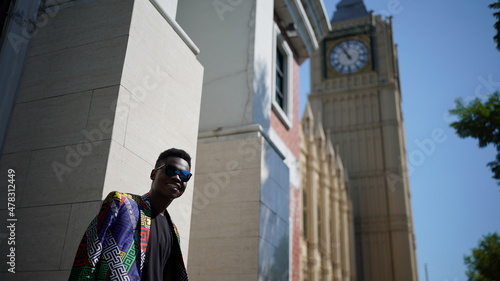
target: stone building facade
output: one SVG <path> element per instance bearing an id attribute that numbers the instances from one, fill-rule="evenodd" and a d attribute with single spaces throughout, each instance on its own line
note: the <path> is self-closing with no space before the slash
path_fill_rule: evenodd
<path id="1" fill-rule="evenodd" d="M 416 262 L 415 243 L 406 158 L 406 152 L 401 104 L 402 99 L 399 76 L 397 49 L 393 41 L 392 23 L 390 18 L 386 19 L 368 12 L 362 0 L 342 0 L 338 4 L 331 23 L 332 31 L 322 40 L 321 47 L 311 58 L 311 92 L 309 100 L 317 124 L 321 124 L 339 155 L 349 175 L 349 194 L 352 200 L 356 265 L 356 281 L 385 281 L 418 280 Z"/>
<path id="2" fill-rule="evenodd" d="M 319 40 L 331 29 L 321 1 L 270 0 L 219 1 L 186 0 L 179 3 L 178 20 L 200 48 L 199 60 L 205 68 L 197 156 L 197 176 L 195 184 L 192 224 L 188 270 L 194 280 L 300 280 L 300 166 L 299 75 L 299 65 L 319 47 Z"/>
<path id="3" fill-rule="evenodd" d="M 170 147 L 184 148 L 193 156 L 193 178 L 186 193 L 168 208 L 181 233 L 181 243 L 191 280 L 394 280 L 416 280 L 414 249 L 402 123 L 397 62 L 390 21 L 366 13 L 362 1 L 341 1 L 331 24 L 321 0 L 125 0 L 119 1 L 85 0 L 12 1 L 2 32 L 0 60 L 2 179 L 7 183 L 7 169 L 16 170 L 16 240 L 16 274 L 9 274 L 3 262 L 0 268 L 0 280 L 66 280 L 80 238 L 107 193 L 116 190 L 140 194 L 149 190 L 149 173 L 159 152 Z M 340 74 L 325 66 L 326 57 L 336 44 L 358 35 L 369 42 L 373 55 L 358 73 Z M 299 66 L 311 56 L 311 96 L 303 120 L 299 120 Z M 0 230 L 0 253 L 7 253 L 6 233 Z M 5 218 L 10 211 L 2 204 L 0 215 Z M 6 192 L 0 194 L 0 202 L 7 202 Z"/>
<path id="4" fill-rule="evenodd" d="M 67 280 L 78 244 L 91 219 L 97 214 L 102 199 L 111 191 L 116 190 L 138 194 L 146 193 L 150 187 L 150 173 L 160 152 L 171 147 L 183 148 L 196 158 L 203 69 L 197 58 L 198 49 L 175 21 L 175 6 L 165 5 L 164 1 L 101 1 L 64 0 L 60 1 L 14 1 L 2 33 L 1 71 L 2 105 L 2 124 L 6 124 L 0 164 L 3 182 L 7 182 L 7 169 L 15 171 L 15 256 L 15 274 L 7 272 L 6 255 L 8 249 L 6 229 L 3 222 L 0 232 L 0 280 Z M 181 234 L 183 252 L 188 253 L 193 193 L 190 189 L 172 205 L 171 211 Z M 0 192 L 0 216 L 4 222 L 7 217 L 7 192 Z"/>
<path id="5" fill-rule="evenodd" d="M 324 131 L 320 120 L 316 126 L 311 107 L 307 105 L 302 119 L 301 128 L 301 208 L 302 212 L 301 229 L 301 280 L 327 280 L 344 281 L 355 280 L 353 223 L 351 198 L 348 193 L 349 179 L 347 172 L 344 168 L 339 154 L 335 152 L 331 141 Z"/>

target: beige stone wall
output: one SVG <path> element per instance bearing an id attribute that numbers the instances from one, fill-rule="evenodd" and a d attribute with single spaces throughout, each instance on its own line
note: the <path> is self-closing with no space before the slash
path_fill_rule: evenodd
<path id="1" fill-rule="evenodd" d="M 260 195 L 263 164 L 263 139 L 258 130 L 243 131 L 219 136 L 201 137 L 198 145 L 197 174 L 194 193 L 193 210 L 188 271 L 192 280 L 258 280 Z"/>
<path id="2" fill-rule="evenodd" d="M 16 240 L 16 274 L 5 274 L 5 262 L 1 266 L 0 280 L 66 280 L 80 239 L 87 225 L 97 212 L 102 198 L 110 191 L 115 190 L 142 194 L 148 191 L 150 186 L 149 174 L 159 153 L 170 147 L 184 148 L 196 159 L 198 121 L 203 70 L 195 55 L 149 0 L 131 1 L 73 1 L 56 7 L 56 12 L 33 38 L 31 49 L 12 117 L 0 165 L 4 182 L 9 168 L 16 170 Z M 188 257 L 192 193 L 188 190 L 181 199 L 170 206 L 170 212 L 181 233 L 183 253 Z M 0 214 L 7 216 L 6 206 L 2 204 Z M 0 194 L 0 202 L 6 202 L 6 192 Z M 1 253 L 7 252 L 2 242 Z"/>
<path id="3" fill-rule="evenodd" d="M 329 138 L 325 136 L 321 123 L 316 126 L 310 106 L 308 105 L 303 116 L 301 130 L 301 199 L 302 220 L 301 227 L 302 231 L 301 244 L 302 251 L 301 274 L 301 280 L 328 280 L 343 281 L 354 280 L 354 252 L 352 246 L 354 238 L 351 230 L 353 226 L 351 204 L 347 189 L 348 180 L 345 173 L 341 159 L 335 151 Z"/>
<path id="4" fill-rule="evenodd" d="M 192 170 L 195 179 L 196 153 L 203 69 L 193 53 L 172 27 L 149 1 L 137 0 L 134 5 L 122 75 L 121 89 L 116 110 L 116 140 L 111 144 L 108 168 L 103 194 L 124 186 L 132 192 L 139 194 L 148 192 L 150 184 L 149 174 L 159 153 L 171 147 L 182 148 L 192 155 Z M 181 245 L 187 261 L 189 241 L 191 212 L 194 181 L 192 180 L 183 196 L 171 204 L 169 211 L 181 234 Z M 137 172 L 138 167 L 142 173 Z"/>

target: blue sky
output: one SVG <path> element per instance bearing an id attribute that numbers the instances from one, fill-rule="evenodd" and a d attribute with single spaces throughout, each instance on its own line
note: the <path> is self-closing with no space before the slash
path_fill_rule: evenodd
<path id="1" fill-rule="evenodd" d="M 496 49 L 492 38 L 495 34 L 493 12 L 487 5 L 495 1 L 455 0 L 364 0 L 367 9 L 379 14 L 393 16 L 394 41 L 398 46 L 399 60 L 408 161 L 410 166 L 410 183 L 417 250 L 419 277 L 420 281 L 426 281 L 425 268 L 427 263 L 429 281 L 467 281 L 463 259 L 485 234 L 492 232 L 500 233 L 500 189 L 486 164 L 494 159 L 496 153 L 492 146 L 481 150 L 474 139 L 460 139 L 449 125 L 453 118 L 446 113 L 454 106 L 454 98 L 461 97 L 468 100 L 476 96 L 484 98 L 489 92 L 500 91 L 500 52 Z M 306 95 L 309 91 L 309 61 L 301 65 L 301 113 L 306 101 Z M 324 0 L 330 19 L 338 0 Z M 440 134 L 439 139 L 432 134 Z"/>

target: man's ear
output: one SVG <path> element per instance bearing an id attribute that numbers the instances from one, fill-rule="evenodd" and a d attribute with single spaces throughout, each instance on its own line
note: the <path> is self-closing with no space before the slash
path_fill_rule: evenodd
<path id="1" fill-rule="evenodd" d="M 155 177 L 157 170 L 153 169 L 151 172 L 150 177 L 151 180 L 154 180 L 155 178 Z"/>

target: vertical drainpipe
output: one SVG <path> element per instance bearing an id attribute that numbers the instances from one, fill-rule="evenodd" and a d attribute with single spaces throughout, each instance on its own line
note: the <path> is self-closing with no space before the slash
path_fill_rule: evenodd
<path id="1" fill-rule="evenodd" d="M 0 154 L 2 153 L 5 142 L 12 113 L 20 83 L 26 62 L 31 40 L 35 33 L 36 29 L 36 22 L 40 8 L 41 0 L 21 1 L 12 0 L 6 1 L 2 4 L 2 16 L 1 20 L 2 28 L 2 33 L 0 39 L 0 133 Z"/>

